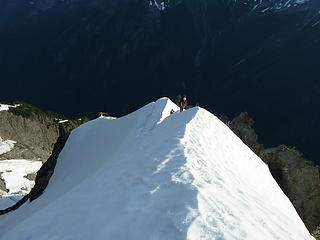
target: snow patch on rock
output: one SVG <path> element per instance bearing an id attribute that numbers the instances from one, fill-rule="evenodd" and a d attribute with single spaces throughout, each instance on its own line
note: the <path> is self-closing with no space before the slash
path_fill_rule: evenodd
<path id="1" fill-rule="evenodd" d="M 13 146 L 17 143 L 15 141 L 11 140 L 3 140 L 0 136 L 0 155 L 6 153 L 10 151 L 15 147 Z"/>
<path id="2" fill-rule="evenodd" d="M 19 104 L 12 105 L 4 104 L 0 104 L 0 111 L 8 111 L 10 107 L 11 108 L 15 108 L 21 105 Z"/>
<path id="3" fill-rule="evenodd" d="M 59 119 L 58 123 L 61 123 L 59 124 L 64 123 L 70 121 L 68 120 L 64 119 L 66 120 L 60 119 Z"/>
<path id="4" fill-rule="evenodd" d="M 36 161 L 21 159 L 13 159 L 9 160 L 0 160 L 0 176 L 5 182 L 8 193 L 3 195 L 3 196 L 15 194 L 19 194 L 23 195 L 29 193 L 35 184 L 34 181 L 28 179 L 25 177 L 29 174 L 35 174 L 39 170 L 42 165 L 42 161 Z"/>

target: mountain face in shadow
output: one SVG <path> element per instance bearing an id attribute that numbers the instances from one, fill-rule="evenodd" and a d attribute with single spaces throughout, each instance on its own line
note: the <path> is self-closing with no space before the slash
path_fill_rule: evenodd
<path id="1" fill-rule="evenodd" d="M 320 5 L 317 0 L 301 1 L 224 1 L 191 0 L 164 2 L 165 9 L 159 10 L 160 1 L 124 0 L 95 0 L 91 1 L 79 0 L 49 0 L 24 2 L 8 0 L 3 0 L 0 4 L 0 66 L 1 94 L 4 101 L 25 100 L 46 109 L 70 115 L 106 111 L 114 115 L 123 115 L 136 109 L 140 106 L 163 95 L 174 98 L 179 93 L 187 93 L 190 103 L 198 104 L 217 114 L 224 113 L 233 116 L 242 111 L 247 111 L 257 121 L 256 128 L 263 142 L 269 146 L 284 143 L 297 146 L 311 159 L 315 161 L 319 159 L 315 137 L 320 134 L 320 116 L 318 112 L 320 101 L 320 83 L 318 79 L 320 75 L 318 56 L 320 52 L 320 17 L 319 13 Z"/>

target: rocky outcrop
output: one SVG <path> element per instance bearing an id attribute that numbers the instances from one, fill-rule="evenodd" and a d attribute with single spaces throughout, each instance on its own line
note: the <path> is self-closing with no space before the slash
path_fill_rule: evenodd
<path id="1" fill-rule="evenodd" d="M 320 226 L 319 226 L 312 232 L 312 236 L 315 237 L 316 240 L 320 240 Z"/>
<path id="2" fill-rule="evenodd" d="M 43 192 L 47 186 L 51 177 L 54 172 L 54 169 L 57 162 L 57 159 L 65 144 L 70 134 L 71 133 L 68 133 L 64 135 L 59 137 L 55 145 L 54 144 L 54 149 L 49 159 L 43 164 L 41 168 L 38 172 L 36 177 L 35 184 L 34 188 L 32 189 L 30 193 L 25 196 L 13 206 L 3 210 L 0 210 L 0 215 L 2 215 L 17 209 L 27 201 L 29 200 L 32 201 L 39 197 Z"/>
<path id="3" fill-rule="evenodd" d="M 90 120 L 90 119 L 86 117 L 84 117 L 77 119 L 73 120 L 61 121 L 59 123 L 59 131 L 61 136 L 72 131 L 74 129 L 80 125 Z"/>
<path id="4" fill-rule="evenodd" d="M 40 160 L 45 163 L 43 167 L 47 169 L 50 164 L 52 157 L 56 151 L 52 152 L 59 136 L 67 136 L 72 130 L 88 120 L 86 117 L 74 120 L 68 120 L 64 117 L 58 114 L 47 112 L 26 103 L 21 103 L 0 112 L 0 136 L 3 140 L 1 145 L 4 145 L 10 142 L 10 146 L 0 153 L 0 163 L 3 166 L 0 171 L 0 197 L 7 197 L 13 194 L 22 196 L 28 193 L 31 189 L 35 180 L 41 182 L 45 182 L 43 173 L 44 169 L 37 173 L 41 165 L 37 167 L 33 163 Z M 4 174 L 8 175 L 8 171 L 13 176 L 21 178 L 21 184 L 20 188 L 11 189 L 7 189 L 6 186 L 13 185 L 9 182 L 12 177 L 1 178 Z M 32 170 L 27 165 L 21 167 L 29 170 L 25 172 L 25 176 L 19 176 L 16 161 L 25 161 L 25 164 L 29 164 L 33 166 Z M 39 173 L 41 178 L 36 178 Z M 17 175 L 15 175 L 15 169 L 17 169 Z M 50 162 L 46 163 L 49 158 Z M 5 140 L 13 140 L 6 142 Z M 39 183 L 36 188 L 39 188 Z"/>
<path id="5" fill-rule="evenodd" d="M 0 196 L 2 193 L 6 193 L 7 191 L 5 182 L 1 177 L 0 180 Z"/>
<path id="6" fill-rule="evenodd" d="M 86 117 L 73 120 L 66 120 L 62 121 L 61 118 L 65 119 L 64 117 L 58 114 L 47 112 L 26 103 L 21 103 L 18 107 L 12 108 L 8 111 L 0 111 L 0 137 L 5 140 L 12 140 L 16 142 L 12 150 L 4 154 L 0 155 L 0 160 L 15 159 L 31 159 L 40 160 L 44 162 L 48 159 L 52 152 L 54 145 L 59 137 L 69 132 L 80 125 L 90 120 Z"/>
<path id="7" fill-rule="evenodd" d="M 14 140 L 16 143 L 12 150 L 4 154 L 0 155 L 0 160 L 15 159 L 33 159 L 40 160 L 44 162 L 48 159 L 53 149 L 54 144 L 59 136 L 59 127 L 57 122 L 52 118 L 48 116 L 41 115 L 35 114 L 29 117 L 25 117 L 20 115 L 17 115 L 9 111 L 0 111 L 0 136 L 4 139 Z"/>
<path id="8" fill-rule="evenodd" d="M 271 173 L 283 191 L 291 201 L 310 232 L 314 231 L 320 223 L 320 175 L 319 166 L 315 166 L 312 162 L 308 161 L 297 149 L 283 145 L 272 148 L 266 148 L 258 142 L 258 137 L 253 128 L 254 121 L 249 116 L 247 113 L 242 113 L 230 122 L 225 116 L 221 119 L 229 125 L 229 126 L 242 140 L 249 147 L 268 165 Z"/>
<path id="9" fill-rule="evenodd" d="M 250 118 L 247 112 L 243 112 L 238 116 L 231 121 L 230 123 L 230 127 L 234 132 L 234 133 L 242 139 L 251 149 L 253 151 L 257 154 L 264 149 L 264 146 L 258 142 L 258 136 L 255 132 L 253 128 L 254 122 L 252 118 Z"/>

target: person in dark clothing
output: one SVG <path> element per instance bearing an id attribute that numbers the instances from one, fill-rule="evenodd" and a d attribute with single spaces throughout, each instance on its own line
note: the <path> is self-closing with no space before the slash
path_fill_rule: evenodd
<path id="1" fill-rule="evenodd" d="M 179 103 L 180 111 L 181 113 L 185 108 L 186 110 L 187 104 L 187 99 L 185 95 L 182 95 L 184 96 L 180 99 Z"/>

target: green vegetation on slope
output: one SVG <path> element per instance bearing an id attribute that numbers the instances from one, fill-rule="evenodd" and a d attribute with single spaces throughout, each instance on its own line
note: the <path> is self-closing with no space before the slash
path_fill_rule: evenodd
<path id="1" fill-rule="evenodd" d="M 65 117 L 61 114 L 51 112 L 42 110 L 39 108 L 30 104 L 23 102 L 14 102 L 14 104 L 18 104 L 20 105 L 19 107 L 9 108 L 9 112 L 13 113 L 13 114 L 21 116 L 27 118 L 31 118 L 36 115 L 50 118 L 55 119 L 65 119 Z"/>

